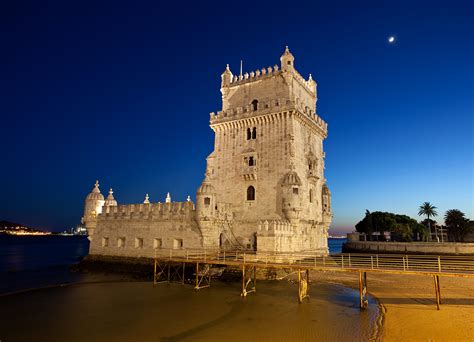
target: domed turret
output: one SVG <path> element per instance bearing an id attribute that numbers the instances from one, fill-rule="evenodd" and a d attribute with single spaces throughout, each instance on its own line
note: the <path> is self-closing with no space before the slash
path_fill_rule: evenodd
<path id="1" fill-rule="evenodd" d="M 92 236 L 96 223 L 96 216 L 102 213 L 102 209 L 104 205 L 105 201 L 104 202 L 104 197 L 101 193 L 99 187 L 99 183 L 97 180 L 93 189 L 87 196 L 85 200 L 84 210 L 84 214 L 81 221 L 86 227 L 88 231 L 89 236 Z"/>
<path id="2" fill-rule="evenodd" d="M 283 197 L 282 205 L 282 209 L 287 219 L 294 223 L 298 220 L 299 214 L 302 211 L 301 202 L 300 188 L 302 184 L 301 179 L 295 171 L 290 171 L 283 177 L 282 186 L 282 199 Z"/>
<path id="3" fill-rule="evenodd" d="M 203 181 L 203 182 L 199 188 L 198 187 L 197 195 L 211 194 L 215 194 L 215 190 L 213 186 L 208 182 L 207 181 Z"/>
<path id="4" fill-rule="evenodd" d="M 99 187 L 99 183 L 97 179 L 96 182 L 92 191 L 87 195 L 86 200 L 86 201 L 91 200 L 91 201 L 100 200 L 104 200 L 104 196 L 101 193 Z"/>
<path id="5" fill-rule="evenodd" d="M 114 197 L 112 188 L 110 188 L 108 196 L 106 200 L 105 201 L 105 206 L 109 207 L 110 206 L 117 206 L 117 202 Z"/>
<path id="6" fill-rule="evenodd" d="M 284 72 L 285 71 L 293 70 L 294 66 L 294 57 L 290 51 L 289 50 L 288 46 L 286 46 L 285 51 L 281 57 L 280 58 L 281 64 L 281 68 Z"/>
<path id="7" fill-rule="evenodd" d="M 216 198 L 215 189 L 206 178 L 198 189 L 196 193 L 196 209 L 199 216 L 204 217 L 209 217 L 213 216 L 215 212 L 216 202 Z"/>
<path id="8" fill-rule="evenodd" d="M 330 222 L 331 220 L 332 215 L 331 202 L 331 194 L 329 189 L 327 185 L 325 183 L 322 187 L 322 207 L 323 221 L 326 222 Z"/>
<path id="9" fill-rule="evenodd" d="M 221 75 L 221 88 L 223 88 L 227 86 L 229 86 L 232 81 L 233 76 L 232 71 L 231 73 L 228 63 L 225 70 Z"/>

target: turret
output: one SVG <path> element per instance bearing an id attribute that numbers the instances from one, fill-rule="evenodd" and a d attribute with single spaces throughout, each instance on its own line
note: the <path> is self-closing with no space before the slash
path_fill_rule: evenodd
<path id="1" fill-rule="evenodd" d="M 99 187 L 99 183 L 97 180 L 93 189 L 87 196 L 85 200 L 84 210 L 84 214 L 81 221 L 85 226 L 87 230 L 90 238 L 92 236 L 96 225 L 96 219 L 97 215 L 102 213 L 102 208 L 105 202 L 104 197 L 101 193 Z"/>
<path id="2" fill-rule="evenodd" d="M 115 206 L 117 206 L 117 202 L 114 197 L 112 188 L 110 188 L 108 196 L 105 201 L 105 203 L 104 203 L 106 207 Z"/>
<path id="3" fill-rule="evenodd" d="M 196 209 L 198 217 L 205 219 L 209 219 L 215 215 L 216 199 L 215 189 L 206 178 L 197 191 L 196 196 Z"/>
<path id="4" fill-rule="evenodd" d="M 286 46 L 285 51 L 281 57 L 280 56 L 281 65 L 281 69 L 284 71 L 290 71 L 294 70 L 294 57 L 289 50 L 288 46 Z"/>
<path id="5" fill-rule="evenodd" d="M 282 182 L 282 209 L 285 216 L 292 224 L 298 223 L 299 219 L 299 215 L 302 209 L 301 204 L 301 187 L 302 183 L 300 178 L 296 172 L 292 170 L 285 175 Z"/>
<path id="6" fill-rule="evenodd" d="M 145 198 L 143 202 L 145 204 L 150 204 L 149 197 L 148 193 L 147 195 L 146 193 Z"/>
<path id="7" fill-rule="evenodd" d="M 231 71 L 230 70 L 228 63 L 225 70 L 221 75 L 221 92 L 222 96 L 223 110 L 227 110 L 229 106 L 228 97 L 229 91 L 229 87 L 233 79 L 233 75 Z"/>
<path id="8" fill-rule="evenodd" d="M 232 81 L 233 76 L 232 72 L 231 72 L 228 64 L 227 63 L 225 71 L 221 74 L 221 88 L 223 88 L 229 86 Z"/>
<path id="9" fill-rule="evenodd" d="M 329 189 L 325 183 L 322 187 L 322 212 L 323 222 L 328 223 L 332 222 L 331 221 L 332 216 L 331 201 L 331 194 Z"/>

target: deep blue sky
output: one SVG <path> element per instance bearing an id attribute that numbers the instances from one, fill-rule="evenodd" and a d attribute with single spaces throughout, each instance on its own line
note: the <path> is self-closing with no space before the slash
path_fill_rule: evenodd
<path id="1" fill-rule="evenodd" d="M 213 150 L 213 134 L 208 126 L 209 112 L 221 109 L 220 76 L 227 62 L 236 73 L 242 58 L 247 71 L 277 64 L 286 44 L 295 56 L 295 66 L 305 77 L 311 72 L 318 84 L 318 113 L 329 125 L 329 137 L 326 142 L 326 176 L 333 196 L 334 228 L 350 230 L 367 209 L 404 213 L 416 218 L 418 206 L 428 200 L 438 207 L 441 215 L 448 209 L 457 207 L 473 219 L 473 148 L 474 10 L 472 1 L 383 2 L 349 1 L 272 2 L 228 3 L 189 2 L 131 2 L 35 1 L 31 3 L 16 1 L 0 11 L 1 42 L 0 101 L 2 121 L 0 218 L 53 230 L 69 228 L 81 220 L 84 199 L 98 178 L 104 195 L 113 186 L 118 203 L 140 203 L 147 192 L 153 201 L 163 200 L 168 190 L 176 202 L 194 194 L 203 177 L 206 156 Z M 387 44 L 388 35 L 396 35 L 396 44 Z"/>

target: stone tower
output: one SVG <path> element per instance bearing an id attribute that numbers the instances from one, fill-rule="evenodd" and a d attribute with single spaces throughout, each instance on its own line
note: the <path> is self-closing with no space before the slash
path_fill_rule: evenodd
<path id="1" fill-rule="evenodd" d="M 306 80 L 295 69 L 294 58 L 287 46 L 278 65 L 238 75 L 233 74 L 228 65 L 221 76 L 222 111 L 210 114 L 210 126 L 215 134 L 214 150 L 207 158 L 206 177 L 197 193 L 196 200 L 197 220 L 203 235 L 203 247 L 222 246 L 224 242 L 232 246 L 260 251 L 319 251 L 327 254 L 327 231 L 332 218 L 330 196 L 324 175 L 324 160 L 323 141 L 327 136 L 327 125 L 316 113 L 317 90 L 316 83 L 311 76 Z"/>
<path id="2" fill-rule="evenodd" d="M 101 214 L 103 207 L 106 202 L 103 195 L 101 193 L 99 188 L 99 184 L 98 180 L 97 180 L 92 191 L 88 194 L 85 200 L 84 209 L 84 213 L 81 221 L 87 228 L 89 236 L 93 236 L 96 225 L 97 219 L 97 215 Z M 112 189 L 110 189 L 109 196 L 107 200 L 108 205 L 118 205 L 112 195 Z"/>

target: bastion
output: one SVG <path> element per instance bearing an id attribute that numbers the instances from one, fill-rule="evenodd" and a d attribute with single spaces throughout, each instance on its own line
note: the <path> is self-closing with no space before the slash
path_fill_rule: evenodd
<path id="1" fill-rule="evenodd" d="M 332 217 L 331 208 L 331 195 L 324 176 L 324 157 L 323 142 L 327 135 L 327 124 L 317 114 L 317 85 L 311 75 L 306 79 L 295 70 L 294 57 L 287 47 L 280 59 L 280 65 L 234 75 L 228 65 L 221 76 L 222 110 L 210 113 L 210 126 L 215 136 L 214 150 L 207 158 L 205 177 L 196 193 L 196 204 L 189 198 L 184 202 L 173 202 L 169 193 L 163 203 L 151 203 L 147 194 L 143 203 L 119 205 L 115 199 L 111 188 L 107 199 L 102 195 L 97 182 L 85 201 L 82 221 L 88 231 L 90 242 L 90 255 L 141 258 L 153 257 L 157 251 L 165 249 L 236 249 L 260 252 L 312 252 L 324 255 L 328 253 L 327 234 Z"/>

